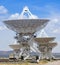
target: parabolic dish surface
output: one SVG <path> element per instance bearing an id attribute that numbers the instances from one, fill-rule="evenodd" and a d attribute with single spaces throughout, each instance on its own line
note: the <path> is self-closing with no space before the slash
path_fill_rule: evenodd
<path id="1" fill-rule="evenodd" d="M 21 19 L 17 20 L 10 20 L 4 21 L 5 25 L 10 29 L 18 33 L 33 33 L 39 30 L 40 30 L 46 26 L 49 20 L 47 19 Z"/>
<path id="2" fill-rule="evenodd" d="M 45 37 L 43 38 L 37 38 L 33 39 L 37 42 L 39 43 L 37 44 L 42 44 L 40 43 L 44 44 L 54 41 L 55 37 Z"/>

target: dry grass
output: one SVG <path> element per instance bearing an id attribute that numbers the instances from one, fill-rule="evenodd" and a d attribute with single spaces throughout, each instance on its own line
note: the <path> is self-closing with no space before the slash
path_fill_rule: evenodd
<path id="1" fill-rule="evenodd" d="M 52 64 L 56 65 L 60 65 L 60 60 L 56 62 L 57 61 L 51 61 L 53 62 L 45 60 L 42 60 L 38 63 L 31 63 L 27 61 L 24 61 L 20 62 L 22 61 L 18 62 L 0 62 L 0 65 L 54 65 Z"/>
<path id="2" fill-rule="evenodd" d="M 41 64 L 43 64 L 41 65 L 48 63 L 48 61 L 46 60 L 42 60 L 38 63 Z"/>
<path id="3" fill-rule="evenodd" d="M 41 61 L 38 63 L 31 63 L 27 61 L 23 62 L 0 62 L 0 65 L 42 65 L 46 63 L 46 61 Z"/>
<path id="4" fill-rule="evenodd" d="M 38 63 L 31 63 L 27 61 L 23 61 L 21 62 L 22 61 L 18 62 L 0 62 L 0 65 L 45 65 L 51 61 L 44 60 L 40 60 L 40 62 Z M 53 60 L 52 62 L 54 62 Z"/>
<path id="5" fill-rule="evenodd" d="M 23 63 L 12 63 L 8 62 L 10 63 L 2 62 L 4 63 L 0 63 L 0 65 L 37 65 L 34 63 L 35 64 L 25 62 Z"/>

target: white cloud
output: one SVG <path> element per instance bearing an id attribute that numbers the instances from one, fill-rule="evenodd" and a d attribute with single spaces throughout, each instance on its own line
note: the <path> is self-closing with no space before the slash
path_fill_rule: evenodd
<path id="1" fill-rule="evenodd" d="M 8 11 L 4 6 L 0 6 L 0 14 L 6 14 Z"/>
<path id="2" fill-rule="evenodd" d="M 60 34 L 60 28 L 59 29 L 55 29 L 51 32 L 53 33 Z"/>
<path id="3" fill-rule="evenodd" d="M 0 31 L 7 30 L 8 30 L 6 26 L 0 26 Z"/>
<path id="4" fill-rule="evenodd" d="M 60 13 L 57 11 L 56 10 L 54 7 L 54 6 L 49 5 L 51 6 L 47 5 L 46 8 L 45 12 L 46 11 L 49 12 L 49 16 L 47 17 L 51 20 L 50 21 L 46 28 L 47 28 L 48 31 L 46 31 L 52 34 L 50 35 L 54 35 L 55 34 L 53 33 L 58 34 L 60 33 Z"/>
<path id="5" fill-rule="evenodd" d="M 57 16 L 52 15 L 52 17 L 50 19 L 50 25 L 48 25 L 48 28 L 50 28 L 53 34 L 54 33 L 60 33 L 60 17 L 57 13 Z"/>
<path id="6" fill-rule="evenodd" d="M 3 20 L 4 22 L 8 17 L 8 12 L 7 8 L 4 7 L 6 6 L 0 6 L 0 31 L 7 30 L 7 27 L 3 24 Z"/>
<path id="7" fill-rule="evenodd" d="M 22 15 L 18 13 L 14 13 L 16 14 L 12 14 L 8 19 L 23 19 L 28 18 L 24 15 Z M 31 15 L 30 17 L 29 15 L 29 19 L 34 19 L 39 18 L 35 15 Z"/>
<path id="8" fill-rule="evenodd" d="M 50 18 L 53 23 L 60 23 L 60 15 L 59 15 L 60 13 L 57 13 L 57 14 L 55 13 L 54 15 L 51 15 Z M 55 14 L 56 14 L 56 15 Z"/>
<path id="9" fill-rule="evenodd" d="M 10 19 L 18 19 L 20 15 L 18 14 L 20 13 L 14 13 L 16 14 L 12 14 L 9 18 Z"/>
<path id="10" fill-rule="evenodd" d="M 55 18 L 51 20 L 52 22 L 57 23 L 59 22 L 59 19 L 57 18 Z"/>

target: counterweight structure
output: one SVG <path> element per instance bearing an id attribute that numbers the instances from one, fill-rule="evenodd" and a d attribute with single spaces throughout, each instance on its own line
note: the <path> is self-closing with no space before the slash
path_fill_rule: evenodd
<path id="1" fill-rule="evenodd" d="M 48 58 L 46 57 L 51 58 L 52 56 L 52 55 L 50 51 L 51 49 L 52 51 L 52 48 L 57 44 L 54 42 L 50 42 L 50 41 L 55 39 L 53 38 L 48 38 L 50 37 L 46 38 L 36 38 L 36 35 L 34 35 L 36 32 L 42 29 L 46 26 L 49 21 L 48 19 L 38 19 L 36 16 L 32 15 L 28 8 L 29 7 L 25 7 L 22 12 L 20 16 L 21 17 L 16 20 L 10 20 L 4 21 L 4 22 L 7 27 L 8 28 L 16 32 L 16 36 L 13 38 L 17 39 L 17 44 L 8 45 L 14 50 L 14 55 L 16 59 L 22 58 L 24 60 L 28 59 L 31 55 L 30 54 L 32 49 L 32 52 L 36 52 L 39 58 L 38 57 L 39 60 L 44 58 Z M 34 43 L 38 45 L 38 48 L 33 46 L 34 44 Z M 28 16 L 25 16 L 26 15 Z M 24 17 L 26 18 L 23 18 Z"/>

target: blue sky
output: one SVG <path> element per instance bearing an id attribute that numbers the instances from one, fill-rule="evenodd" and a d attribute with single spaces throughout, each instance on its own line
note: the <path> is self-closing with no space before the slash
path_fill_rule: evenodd
<path id="1" fill-rule="evenodd" d="M 59 48 L 60 50 L 60 0 L 0 0 L 0 50 L 10 50 L 11 49 L 8 45 L 14 42 L 14 40 L 15 32 L 12 31 L 7 29 L 3 23 L 3 21 L 7 19 L 13 15 L 17 14 L 16 13 L 20 14 L 24 6 L 28 6 L 28 7 L 32 14 L 34 14 L 40 18 L 49 18 L 50 20 L 50 21 L 46 27 L 45 28 L 45 32 L 46 32 L 48 36 L 52 36 L 56 37 L 56 41 L 58 44 L 53 50 L 53 52 L 60 52 Z"/>

